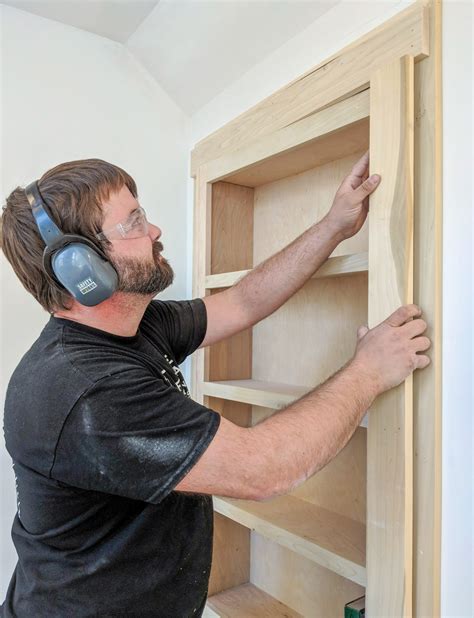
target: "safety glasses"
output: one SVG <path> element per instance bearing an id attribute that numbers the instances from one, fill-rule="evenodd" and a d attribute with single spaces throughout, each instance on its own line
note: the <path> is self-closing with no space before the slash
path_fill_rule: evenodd
<path id="1" fill-rule="evenodd" d="M 145 211 L 142 207 L 139 207 L 132 212 L 126 220 L 115 225 L 115 226 L 96 235 L 99 240 L 107 239 L 108 241 L 119 239 L 131 239 L 143 237 L 148 234 L 148 223 Z"/>

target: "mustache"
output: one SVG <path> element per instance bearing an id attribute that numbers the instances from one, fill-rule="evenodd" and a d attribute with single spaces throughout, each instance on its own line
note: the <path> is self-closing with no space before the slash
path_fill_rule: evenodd
<path id="1" fill-rule="evenodd" d="M 164 247 L 162 243 L 158 240 L 157 240 L 155 241 L 154 242 L 154 247 L 156 251 L 161 252 L 163 251 Z"/>

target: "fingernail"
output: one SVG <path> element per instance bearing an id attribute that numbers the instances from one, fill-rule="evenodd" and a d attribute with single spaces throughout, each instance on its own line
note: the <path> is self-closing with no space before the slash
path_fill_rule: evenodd
<path id="1" fill-rule="evenodd" d="M 375 184 L 379 182 L 380 178 L 380 176 L 378 175 L 372 175 L 370 178 L 371 182 L 373 182 Z"/>

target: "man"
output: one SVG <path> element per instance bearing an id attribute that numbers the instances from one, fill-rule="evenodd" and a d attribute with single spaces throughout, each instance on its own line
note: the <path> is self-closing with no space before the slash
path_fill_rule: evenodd
<path id="1" fill-rule="evenodd" d="M 139 203 L 135 182 L 125 171 L 105 161 L 94 159 L 61 164 L 46 173 L 37 183 L 52 218 L 63 232 L 85 235 L 104 251 L 118 274 L 118 287 L 111 297 L 92 308 L 79 304 L 59 283 L 45 276 L 41 261 L 44 246 L 23 189 L 19 187 L 8 197 L 3 216 L 3 250 L 21 281 L 52 317 L 14 372 L 8 386 L 4 422 L 6 445 L 12 458 L 17 484 L 18 509 L 11 532 L 19 557 L 2 610 L 2 616 L 37 617 L 143 616 L 170 617 L 201 616 L 206 600 L 212 548 L 212 494 L 260 501 L 291 491 L 329 462 L 347 443 L 376 396 L 402 382 L 415 369 L 427 366 L 429 358 L 421 353 L 430 347 L 420 309 L 413 305 L 402 307 L 376 328 L 360 327 L 354 357 L 330 379 L 296 402 L 252 428 L 239 427 L 191 399 L 178 365 L 197 348 L 208 346 L 253 325 L 273 312 L 297 291 L 342 241 L 358 232 L 368 215 L 368 197 L 381 178 L 368 179 L 368 151 L 344 179 L 326 216 L 228 290 L 205 298 L 186 301 L 151 300 L 173 282 L 173 270 L 162 254 L 161 229 L 147 221 Z"/>

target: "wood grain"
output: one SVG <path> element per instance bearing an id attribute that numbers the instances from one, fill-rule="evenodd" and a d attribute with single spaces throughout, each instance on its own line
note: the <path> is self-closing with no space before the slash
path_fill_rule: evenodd
<path id="1" fill-rule="evenodd" d="M 368 133 L 369 101 L 369 91 L 365 90 L 347 99 L 264 136 L 237 150 L 225 154 L 202 165 L 201 169 L 210 183 L 222 180 L 251 187 L 257 186 L 304 171 L 348 155 L 364 147 L 365 137 Z"/>
<path id="2" fill-rule="evenodd" d="M 267 537 L 299 554 L 344 577 L 361 585 L 365 585 L 366 580 L 365 563 L 365 548 L 366 538 L 364 525 L 347 517 L 337 514 L 293 496 L 286 495 L 276 497 L 269 501 L 261 502 L 214 497 L 214 507 L 218 512 Z"/>
<path id="3" fill-rule="evenodd" d="M 227 618 L 303 618 L 303 616 L 275 599 L 252 584 L 248 583 L 220 593 L 208 599 L 208 607 L 211 611 L 208 614 L 204 613 L 204 617 L 212 618 L 216 617 Z"/>
<path id="4" fill-rule="evenodd" d="M 356 254 L 332 257 L 325 262 L 311 278 L 316 279 L 339 276 L 352 273 L 368 272 L 368 252 L 363 252 Z M 212 289 L 229 287 L 233 285 L 251 271 L 251 269 L 238 271 L 228 272 L 215 275 L 208 275 L 205 280 L 206 289 Z"/>
<path id="5" fill-rule="evenodd" d="M 414 62 L 412 56 L 405 56 L 374 73 L 370 81 L 371 104 L 370 126 L 371 138 L 371 170 L 381 174 L 382 182 L 370 199 L 369 246 L 369 329 L 384 320 L 399 307 L 413 302 L 413 219 L 414 189 L 413 167 L 414 155 Z M 368 588 L 366 598 L 366 612 L 372 616 L 412 616 L 413 514 L 413 380 L 411 375 L 402 385 L 385 393 L 376 400 L 369 414 L 367 457 L 369 463 L 367 481 L 367 568 Z"/>
<path id="6" fill-rule="evenodd" d="M 363 587 L 341 576 L 253 531 L 251 535 L 251 581 L 270 595 L 309 618 L 323 618 L 342 617 L 345 603 L 363 595 L 365 591 Z M 285 570 L 274 569 L 277 564 L 285 565 Z"/>

